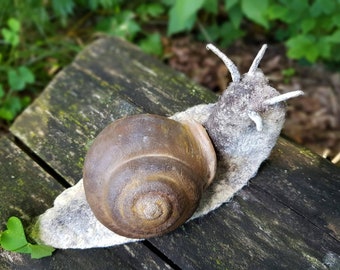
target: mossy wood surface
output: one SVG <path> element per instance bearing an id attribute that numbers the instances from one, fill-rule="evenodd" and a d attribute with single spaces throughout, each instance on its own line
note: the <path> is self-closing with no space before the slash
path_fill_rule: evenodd
<path id="1" fill-rule="evenodd" d="M 25 228 L 34 220 L 32 219 L 37 216 L 53 205 L 53 199 L 65 189 L 60 184 L 8 138 L 4 137 L 0 139 L 0 218 L 1 221 L 0 231 L 6 230 L 6 222 L 10 216 L 18 216 L 23 222 Z M 69 250 L 59 250 L 55 251 L 52 257 L 48 257 L 38 260 L 32 260 L 29 255 L 21 254 L 5 251 L 0 248 L 0 270 L 15 269 L 28 269 L 26 270 L 44 269 L 142 269 L 147 266 L 147 269 L 172 269 L 149 249 L 142 244 L 133 244 L 122 246 L 112 249 Z"/>
<path id="2" fill-rule="evenodd" d="M 9 269 L 31 268 L 38 269 L 76 269 L 73 263 L 83 269 L 134 268 L 163 269 L 168 267 L 190 269 L 333 269 L 340 263 L 339 226 L 340 221 L 339 202 L 340 169 L 306 150 L 294 145 L 284 139 L 280 139 L 271 156 L 262 166 L 257 176 L 228 203 L 204 217 L 186 224 L 172 233 L 140 243 L 129 244 L 118 247 L 80 251 L 76 250 L 56 251 L 52 257 L 33 262 L 24 255 L 21 264 L 13 264 Z M 196 104 L 216 101 L 214 94 L 199 87 L 153 58 L 144 54 L 130 44 L 114 38 L 99 39 L 84 50 L 71 65 L 58 74 L 37 100 L 19 117 L 11 128 L 12 134 L 33 153 L 45 169 L 67 185 L 76 183 L 82 176 L 83 159 L 87 149 L 96 135 L 110 122 L 122 116 L 144 112 L 168 115 Z M 1 144 L 1 184 L 6 186 L 1 189 L 1 217 L 4 222 L 10 216 L 22 211 L 28 222 L 51 205 L 54 198 L 63 188 L 15 145 L 7 140 Z M 8 180 L 12 174 L 21 172 L 26 175 L 23 187 Z M 19 153 L 14 157 L 3 151 L 9 145 Z M 0 261 L 8 262 L 8 253 L 1 251 Z M 36 197 L 47 203 L 34 204 Z M 11 169 L 3 169 L 6 164 L 11 164 Z M 28 178 L 30 171 L 33 176 Z M 28 206 L 22 202 L 27 201 Z"/>

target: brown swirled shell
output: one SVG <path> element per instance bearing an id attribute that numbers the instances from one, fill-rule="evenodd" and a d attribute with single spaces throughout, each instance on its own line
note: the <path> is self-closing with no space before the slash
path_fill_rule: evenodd
<path id="1" fill-rule="evenodd" d="M 97 137 L 89 150 L 85 159 L 84 172 L 84 185 L 87 200 L 96 218 L 108 228 L 120 235 L 132 238 L 145 238 L 160 235 L 175 229 L 191 217 L 198 205 L 203 191 L 210 183 L 214 176 L 216 168 L 216 156 L 211 142 L 204 128 L 196 122 L 189 122 L 181 123 L 158 115 L 141 114 L 120 119 L 107 126 Z"/>

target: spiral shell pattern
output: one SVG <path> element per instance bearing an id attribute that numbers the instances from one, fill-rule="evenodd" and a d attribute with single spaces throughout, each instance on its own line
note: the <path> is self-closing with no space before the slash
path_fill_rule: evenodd
<path id="1" fill-rule="evenodd" d="M 141 114 L 120 119 L 107 126 L 97 137 L 90 148 L 85 159 L 84 172 L 84 183 L 86 198 L 96 218 L 108 228 L 120 235 L 132 238 L 146 238 L 160 235 L 175 229 L 186 221 L 193 214 L 197 207 L 203 191 L 211 182 L 214 176 L 216 168 L 216 156 L 211 142 L 204 128 L 196 122 L 188 122 L 182 123 L 160 116 L 145 114 Z"/>

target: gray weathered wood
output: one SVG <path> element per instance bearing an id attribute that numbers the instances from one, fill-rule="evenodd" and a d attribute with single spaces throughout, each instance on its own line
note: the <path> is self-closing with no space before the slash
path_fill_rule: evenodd
<path id="1" fill-rule="evenodd" d="M 0 203 L 1 225 L 3 227 L 10 216 L 14 215 L 21 218 L 27 225 L 33 218 L 52 205 L 55 196 L 59 194 L 64 188 L 59 184 L 55 180 L 43 170 L 25 153 L 7 138 L 3 136 L 0 140 Z"/>
<path id="2" fill-rule="evenodd" d="M 339 235 L 335 236 L 339 231 L 339 222 L 335 222 L 340 216 L 339 209 L 335 206 L 339 200 L 340 174 L 338 169 L 321 158 L 305 150 L 296 147 L 284 139 L 280 139 L 271 156 L 265 163 L 256 177 L 252 179 L 248 187 L 241 190 L 231 202 L 195 222 L 187 224 L 173 233 L 149 240 L 158 248 L 181 267 L 187 269 L 328 269 L 324 263 L 331 254 L 340 254 Z M 316 173 L 315 163 L 322 165 L 321 171 Z M 301 201 L 305 201 L 304 209 L 300 208 Z M 175 249 L 179 246 L 184 248 L 179 252 Z M 331 180 L 337 185 L 329 185 Z M 319 181 L 315 186 L 310 184 Z M 301 198 L 295 195 L 300 193 Z"/>
<path id="3" fill-rule="evenodd" d="M 113 89 L 108 87 L 106 83 L 97 80 L 85 74 L 72 66 L 70 66 L 61 72 L 46 89 L 36 101 L 19 117 L 11 128 L 12 133 L 14 134 L 50 166 L 71 184 L 76 183 L 82 176 L 82 169 L 84 156 L 88 147 L 95 136 L 102 128 L 115 119 L 130 114 L 140 113 L 141 109 L 119 97 L 118 92 Z"/>
<path id="4" fill-rule="evenodd" d="M 176 111 L 180 111 L 190 106 L 204 102 L 212 102 L 216 99 L 215 95 L 192 83 L 186 78 L 155 59 L 140 52 L 136 47 L 117 39 L 101 39 L 83 51 L 71 66 L 61 71 L 37 100 L 18 118 L 11 128 L 11 132 L 21 140 L 41 158 L 72 184 L 78 181 L 82 175 L 83 160 L 87 147 L 98 133 L 111 121 L 124 116 L 143 112 L 170 115 Z"/>
<path id="5" fill-rule="evenodd" d="M 23 222 L 25 227 L 31 223 L 33 218 L 45 211 L 47 208 L 51 207 L 54 199 L 64 188 L 58 183 L 42 169 L 19 148 L 7 138 L 0 138 L 0 219 L 1 221 L 0 232 L 6 228 L 5 224 L 10 216 L 18 216 Z M 145 267 L 148 269 L 171 269 L 171 267 L 165 263 L 156 255 L 141 243 L 135 243 L 129 245 L 108 249 L 74 250 L 56 250 L 53 256 L 37 260 L 33 260 L 26 254 L 18 254 L 5 251 L 0 248 L 0 270 L 15 269 L 95 269 L 141 269 Z"/>
<path id="6" fill-rule="evenodd" d="M 230 202 L 207 216 L 189 223 L 170 234 L 149 240 L 146 245 L 152 245 L 172 261 L 174 265 L 187 269 L 298 269 L 326 269 L 329 257 L 339 258 L 339 209 L 335 206 L 339 201 L 339 169 L 313 154 L 292 144 L 285 140 L 281 140 L 269 160 L 265 162 L 256 178 Z M 22 114 L 11 128 L 11 132 L 70 183 L 75 183 L 81 176 L 81 169 L 86 149 L 98 132 L 111 121 L 128 114 L 146 112 L 167 115 L 184 109 L 195 104 L 211 102 L 216 99 L 215 95 L 197 86 L 151 57 L 144 54 L 128 43 L 112 38 L 100 39 L 82 52 L 73 64 L 58 75 L 31 107 Z M 120 247 L 109 249 L 120 254 Z M 91 251 L 83 251 L 85 256 Z M 70 256 L 67 260 L 74 260 Z"/>
<path id="7" fill-rule="evenodd" d="M 86 270 L 121 269 L 133 270 L 146 269 L 173 269 L 168 265 L 166 264 L 152 252 L 141 244 L 132 243 L 132 244 L 113 249 L 99 249 L 77 250 L 59 250 L 55 251 L 52 257 L 47 257 L 37 260 L 32 260 L 26 255 L 12 253 L 1 251 L 0 256 L 0 262 L 1 270 L 13 269 L 18 270 L 55 270 L 60 269 L 67 270 L 82 269 Z"/>

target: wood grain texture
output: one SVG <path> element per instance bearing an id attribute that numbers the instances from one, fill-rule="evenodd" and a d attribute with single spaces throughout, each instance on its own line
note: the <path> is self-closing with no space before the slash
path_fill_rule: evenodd
<path id="1" fill-rule="evenodd" d="M 56 77 L 35 102 L 18 118 L 11 128 L 11 132 L 25 144 L 29 148 L 71 184 L 76 183 L 82 176 L 82 170 L 84 157 L 88 147 L 98 132 L 109 123 L 115 119 L 131 114 L 140 113 L 141 109 L 119 97 L 118 93 L 103 83 L 89 76 L 70 66 L 58 74 Z"/>
<path id="2" fill-rule="evenodd" d="M 31 158 L 7 138 L 0 138 L 0 216 L 1 224 L 0 231 L 6 230 L 6 222 L 10 216 L 17 216 L 23 221 L 24 227 L 28 226 L 34 218 L 52 206 L 53 200 L 64 188 L 35 163 Z M 84 250 L 59 250 L 55 251 L 52 257 L 48 257 L 38 260 L 32 260 L 29 255 L 10 252 L 0 249 L 0 270 L 19 269 L 71 269 L 135 269 L 170 269 L 172 268 L 141 243 L 134 243 L 132 244 L 113 248 Z"/>
<path id="3" fill-rule="evenodd" d="M 335 267 L 336 263 L 340 264 L 339 235 L 339 169 L 309 151 L 294 145 L 284 139 L 280 139 L 271 156 L 263 165 L 255 178 L 229 202 L 207 216 L 186 224 L 174 232 L 164 236 L 148 240 L 145 244 L 164 258 L 168 258 L 175 267 L 187 269 L 325 269 Z M 95 137 L 109 122 L 126 115 L 144 112 L 168 115 L 196 104 L 214 102 L 217 96 L 195 85 L 183 76 L 166 67 L 155 59 L 142 53 L 134 46 L 115 38 L 106 38 L 98 40 L 79 54 L 74 63 L 60 73 L 45 90 L 41 96 L 19 117 L 11 128 L 13 134 L 72 185 L 81 178 L 83 161 L 87 148 Z M 76 261 L 93 253 L 95 257 L 87 264 L 105 270 L 105 263 L 101 264 L 101 258 L 117 258 L 117 266 L 125 260 L 127 267 L 138 268 L 143 262 L 138 261 L 143 250 L 141 243 L 125 245 L 129 248 L 141 249 L 137 256 L 127 255 L 125 247 L 115 247 L 110 249 L 83 251 L 58 251 L 53 259 L 63 254 L 65 261 Z M 161 267 L 160 258 L 149 256 L 157 262 L 154 266 L 150 261 L 150 269 Z M 331 265 L 330 258 L 336 262 Z"/>
<path id="4" fill-rule="evenodd" d="M 1 223 L 1 229 L 5 228 L 5 225 L 8 218 L 13 215 L 22 219 L 26 225 L 36 216 L 49 207 L 51 207 L 55 196 L 59 194 L 64 188 L 41 168 L 25 153 L 6 137 L 2 137 L 0 140 L 0 207 Z"/>
<path id="5" fill-rule="evenodd" d="M 337 203 L 339 196 L 340 175 L 338 168 L 309 151 L 298 148 L 284 139 L 280 139 L 271 156 L 263 165 L 255 178 L 228 203 L 197 221 L 186 224 L 173 233 L 149 241 L 158 248 L 182 268 L 189 269 L 328 269 L 325 263 L 328 257 L 334 254 L 340 254 L 339 238 L 333 237 L 340 224 L 335 222 L 340 215 Z M 315 162 L 323 167 L 323 172 L 315 174 Z M 301 192 L 301 200 L 294 195 Z M 315 186 L 310 183 L 322 180 Z M 306 201 L 302 210 L 301 201 Z M 178 247 L 184 248 L 178 252 Z M 314 216 L 307 212 L 312 211 Z M 335 182 L 330 185 L 330 181 Z"/>
<path id="6" fill-rule="evenodd" d="M 59 73 L 34 103 L 21 115 L 17 118 L 10 131 L 71 184 L 76 183 L 82 176 L 82 169 L 84 158 L 87 148 L 98 133 L 109 123 L 116 119 L 124 116 L 143 112 L 170 115 L 174 112 L 182 110 L 193 105 L 205 102 L 212 102 L 216 99 L 215 95 L 196 85 L 182 75 L 167 67 L 155 58 L 145 55 L 135 47 L 118 39 L 100 39 L 81 53 L 73 64 Z"/>
<path id="7" fill-rule="evenodd" d="M 157 269 L 161 270 L 166 269 L 173 269 L 165 263 L 156 255 L 147 248 L 140 244 L 133 243 L 115 248 L 79 250 L 56 250 L 51 257 L 47 257 L 37 260 L 32 260 L 26 255 L 11 253 L 5 251 L 1 251 L 0 256 L 1 270 L 52 270 L 73 270 L 77 269 L 88 270 L 125 269 L 129 270 L 152 269 Z"/>

